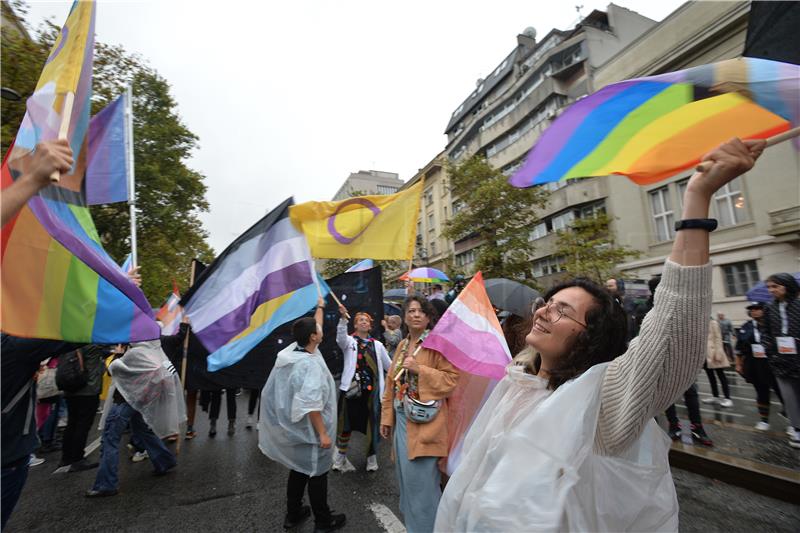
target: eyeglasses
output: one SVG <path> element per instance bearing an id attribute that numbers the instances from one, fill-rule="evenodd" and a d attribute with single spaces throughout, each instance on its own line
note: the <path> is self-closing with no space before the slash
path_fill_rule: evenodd
<path id="1" fill-rule="evenodd" d="M 544 306 L 546 319 L 552 324 L 557 323 L 562 318 L 566 318 L 584 327 L 588 327 L 586 324 L 564 313 L 564 307 L 559 305 L 552 299 L 545 304 L 538 307 L 534 304 L 531 310 L 533 316 L 538 310 Z"/>

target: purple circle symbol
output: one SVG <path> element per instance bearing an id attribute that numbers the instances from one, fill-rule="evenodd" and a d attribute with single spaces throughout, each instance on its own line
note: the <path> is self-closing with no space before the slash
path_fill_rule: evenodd
<path id="1" fill-rule="evenodd" d="M 56 47 L 50 55 L 47 60 L 45 64 L 46 65 L 48 64 L 60 53 L 64 46 L 68 37 L 69 31 L 66 25 L 61 30 L 60 38 Z"/>
<path id="2" fill-rule="evenodd" d="M 329 233 L 341 244 L 350 244 L 362 234 L 382 211 L 372 202 L 364 198 L 352 198 L 341 203 L 332 216 L 328 220 L 327 228 Z M 354 237 L 347 237 L 343 235 L 336 230 L 335 223 L 336 216 L 346 207 L 350 205 L 360 205 L 370 210 L 373 214 L 373 219 L 368 223 Z"/>

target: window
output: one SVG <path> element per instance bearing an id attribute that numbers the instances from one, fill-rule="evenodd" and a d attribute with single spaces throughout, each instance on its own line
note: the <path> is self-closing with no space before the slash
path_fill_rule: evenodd
<path id="1" fill-rule="evenodd" d="M 424 194 L 425 201 L 425 205 L 430 206 L 433 204 L 433 193 L 431 189 L 428 189 Z"/>
<path id="2" fill-rule="evenodd" d="M 542 222 L 536 225 L 535 225 L 530 237 L 532 241 L 543 237 L 547 235 L 548 231 L 547 230 L 547 226 L 545 222 Z"/>
<path id="3" fill-rule="evenodd" d="M 745 200 L 741 191 L 742 187 L 741 177 L 737 177 L 718 190 L 714 196 L 715 204 L 719 225 L 723 227 L 737 224 L 746 220 Z"/>
<path id="4" fill-rule="evenodd" d="M 437 249 L 436 242 L 431 242 L 430 247 L 430 254 L 431 256 L 435 256 L 437 253 Z"/>
<path id="5" fill-rule="evenodd" d="M 464 203 L 462 201 L 458 200 L 459 201 L 454 201 L 452 204 L 452 214 L 454 215 L 461 211 L 464 207 Z"/>
<path id="6" fill-rule="evenodd" d="M 563 264 L 564 260 L 560 257 L 550 256 L 533 262 L 533 277 L 539 277 L 557 273 L 566 270 Z"/>
<path id="7" fill-rule="evenodd" d="M 756 262 L 754 260 L 730 264 L 722 267 L 724 271 L 726 292 L 727 296 L 740 296 L 745 295 L 747 291 L 757 283 L 760 279 Z"/>
<path id="8" fill-rule="evenodd" d="M 567 228 L 571 224 L 575 217 L 574 212 L 571 210 L 552 217 L 552 230 L 556 231 Z"/>
<path id="9" fill-rule="evenodd" d="M 428 231 L 430 232 L 434 231 L 435 227 L 434 214 L 429 212 L 428 217 Z"/>
<path id="10" fill-rule="evenodd" d="M 466 251 L 455 256 L 455 262 L 457 266 L 462 267 L 470 265 L 476 261 L 477 255 L 477 248 L 473 248 L 473 249 Z"/>
<path id="11" fill-rule="evenodd" d="M 666 241 L 671 240 L 674 236 L 674 218 L 671 206 L 667 187 L 663 187 L 650 192 L 651 206 L 653 215 L 657 241 Z"/>
<path id="12" fill-rule="evenodd" d="M 398 187 L 389 186 L 385 185 L 377 185 L 377 190 L 378 194 L 393 194 L 397 192 L 398 191 Z"/>

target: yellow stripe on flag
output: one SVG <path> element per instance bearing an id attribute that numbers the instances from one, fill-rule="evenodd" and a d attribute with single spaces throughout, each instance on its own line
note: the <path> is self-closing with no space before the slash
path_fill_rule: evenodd
<path id="1" fill-rule="evenodd" d="M 257 307 L 251 316 L 250 323 L 248 327 L 239 334 L 234 337 L 229 343 L 236 341 L 250 334 L 268 321 L 278 308 L 282 306 L 295 292 L 291 292 L 267 301 Z"/>
<path id="2" fill-rule="evenodd" d="M 306 236 L 312 255 L 318 258 L 364 258 L 398 260 L 410 260 L 413 254 L 423 181 L 397 194 L 361 196 L 335 202 L 308 202 L 290 207 L 290 218 L 295 226 L 303 231 Z"/>
<path id="3" fill-rule="evenodd" d="M 40 76 L 36 89 L 38 91 L 51 82 L 56 84 L 55 94 L 62 94 L 68 92 L 76 92 L 86 52 L 86 44 L 90 42 L 89 35 L 95 11 L 95 1 L 75 1 L 65 24 L 55 42 Z"/>

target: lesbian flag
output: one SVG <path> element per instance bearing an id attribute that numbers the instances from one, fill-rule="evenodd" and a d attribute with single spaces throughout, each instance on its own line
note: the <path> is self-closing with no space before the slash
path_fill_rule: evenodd
<path id="1" fill-rule="evenodd" d="M 574 178 L 618 174 L 626 176 L 639 185 L 651 184 L 696 166 L 707 152 L 733 137 L 744 139 L 768 138 L 800 125 L 800 66 L 757 58 L 738 58 L 670 73 L 624 81 L 609 85 L 575 102 L 543 133 L 529 153 L 523 166 L 510 178 L 509 183 L 516 187 L 527 187 Z"/>
<path id="2" fill-rule="evenodd" d="M 499 380 L 506 376 L 506 368 L 511 361 L 511 355 L 499 322 L 484 287 L 482 273 L 478 272 L 449 307 L 423 342 L 423 347 L 439 351 L 445 358 L 462 372 L 457 387 L 448 400 L 450 416 L 448 422 L 449 453 L 446 471 L 450 476 L 458 464 L 463 439 L 481 408 Z"/>

